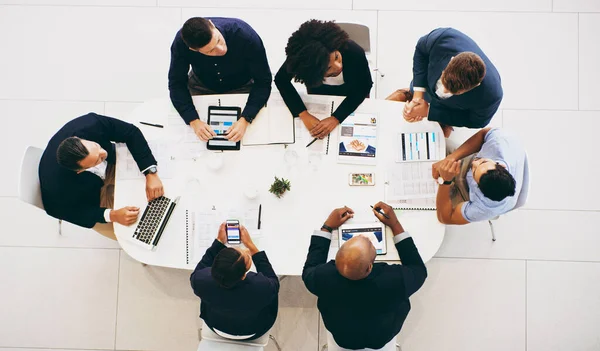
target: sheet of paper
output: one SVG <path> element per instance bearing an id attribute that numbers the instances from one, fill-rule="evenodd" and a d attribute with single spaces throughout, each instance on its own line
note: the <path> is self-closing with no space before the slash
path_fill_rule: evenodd
<path id="1" fill-rule="evenodd" d="M 173 177 L 175 167 L 173 146 L 166 142 L 162 141 L 147 141 L 154 157 L 157 161 L 160 172 L 160 177 L 163 179 L 168 179 Z M 133 157 L 126 144 L 120 143 L 116 145 L 117 160 L 118 164 L 116 172 L 116 178 L 122 180 L 143 178 L 144 176 L 140 171 L 138 166 Z"/>
<path id="2" fill-rule="evenodd" d="M 426 161 L 428 162 L 419 162 L 401 163 L 392 165 L 387 174 L 386 184 L 385 201 L 393 207 L 421 207 L 434 209 L 436 200 L 437 190 L 436 180 L 432 179 L 432 166 L 434 162 Z"/>

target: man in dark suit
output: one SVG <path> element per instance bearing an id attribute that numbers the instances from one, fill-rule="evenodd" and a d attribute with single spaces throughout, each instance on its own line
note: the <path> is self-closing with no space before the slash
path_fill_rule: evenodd
<path id="1" fill-rule="evenodd" d="M 359 349 L 366 348 L 379 349 L 393 345 L 398 334 L 410 309 L 409 297 L 422 286 L 427 276 L 426 268 L 410 235 L 404 231 L 390 205 L 380 202 L 373 207 L 377 210 L 382 210 L 389 219 L 374 211 L 375 216 L 392 230 L 395 246 L 399 254 L 402 264 L 375 263 L 376 251 L 368 238 L 361 236 L 355 236 L 342 245 L 334 260 L 326 262 L 330 245 L 332 231 L 354 216 L 353 210 L 346 207 L 337 209 L 332 212 L 320 230 L 314 232 L 302 276 L 304 282 L 309 291 L 318 296 L 318 306 L 325 326 L 339 346 L 350 349 Z"/>
<path id="2" fill-rule="evenodd" d="M 259 251 L 254 244 L 247 230 L 242 226 L 240 230 L 240 239 L 246 248 L 236 247 L 226 247 L 227 237 L 225 223 L 220 226 L 217 238 L 206 252 L 194 271 L 190 278 L 192 288 L 201 301 L 201 317 L 209 328 L 222 337 L 238 340 L 255 340 L 269 331 L 275 322 L 278 311 L 278 303 L 279 281 L 264 251 Z M 249 272 L 253 261 L 258 273 Z"/>
<path id="3" fill-rule="evenodd" d="M 446 137 L 450 135 L 452 126 L 474 128 L 483 128 L 489 123 L 500 105 L 503 95 L 500 76 L 494 65 L 473 40 L 462 32 L 452 28 L 438 28 L 418 40 L 413 59 L 413 80 L 410 88 L 400 89 L 386 99 L 405 102 L 404 117 L 409 122 L 419 121 L 426 117 L 431 121 L 439 121 Z"/>
<path id="4" fill-rule="evenodd" d="M 184 121 L 193 129 L 198 138 L 205 141 L 217 136 L 209 125 L 201 120 L 193 104 L 192 95 L 227 94 L 249 93 L 247 102 L 238 121 L 231 126 L 227 132 L 227 139 L 237 142 L 242 139 L 247 127 L 266 103 L 270 95 L 272 77 L 262 40 L 250 25 L 240 19 L 215 17 L 205 18 L 195 17 L 187 20 L 180 31 L 178 31 L 171 47 L 171 61 L 168 76 L 171 101 Z"/>
<path id="5" fill-rule="evenodd" d="M 134 125 L 112 118 L 90 112 L 67 123 L 51 138 L 40 160 L 39 173 L 43 204 L 47 213 L 52 216 L 86 228 L 91 228 L 116 241 L 112 225 L 112 221 L 125 225 L 132 225 L 137 219 L 140 208 L 129 206 L 119 209 L 112 209 L 114 194 L 114 168 L 116 160 L 115 146 L 112 142 L 126 143 L 141 172 L 146 175 L 146 193 L 148 201 L 163 195 L 163 185 L 157 173 L 157 163 L 141 131 Z"/>

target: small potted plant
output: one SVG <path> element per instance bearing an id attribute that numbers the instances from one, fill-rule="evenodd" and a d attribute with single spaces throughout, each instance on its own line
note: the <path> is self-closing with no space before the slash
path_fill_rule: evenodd
<path id="1" fill-rule="evenodd" d="M 279 198 L 283 196 L 286 191 L 290 191 L 291 190 L 291 186 L 290 181 L 283 178 L 279 178 L 275 176 L 275 180 L 271 186 L 269 190 L 270 193 L 272 193 Z"/>

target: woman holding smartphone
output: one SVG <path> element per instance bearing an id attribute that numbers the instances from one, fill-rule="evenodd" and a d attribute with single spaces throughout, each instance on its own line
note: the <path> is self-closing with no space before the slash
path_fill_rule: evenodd
<path id="1" fill-rule="evenodd" d="M 217 237 L 208 249 L 190 277 L 191 285 L 196 295 L 201 299 L 200 316 L 211 330 L 222 337 L 234 340 L 253 340 L 259 338 L 270 330 L 276 319 L 278 311 L 278 303 L 279 281 L 264 251 L 259 251 L 254 244 L 246 228 L 238 224 L 238 228 L 232 228 L 231 221 L 221 224 Z M 239 238 L 245 247 L 226 247 L 228 231 L 239 232 Z M 253 261 L 258 273 L 249 272 Z"/>

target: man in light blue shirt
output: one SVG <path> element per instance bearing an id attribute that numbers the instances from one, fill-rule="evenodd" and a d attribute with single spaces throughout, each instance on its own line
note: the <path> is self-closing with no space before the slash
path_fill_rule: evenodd
<path id="1" fill-rule="evenodd" d="M 503 130 L 486 128 L 479 131 L 443 160 L 433 164 L 433 178 L 438 179 L 439 186 L 436 203 L 438 218 L 443 224 L 464 224 L 492 219 L 513 209 L 523 204 L 526 199 L 529 179 L 528 172 L 527 156 L 523 146 L 517 138 Z"/>

